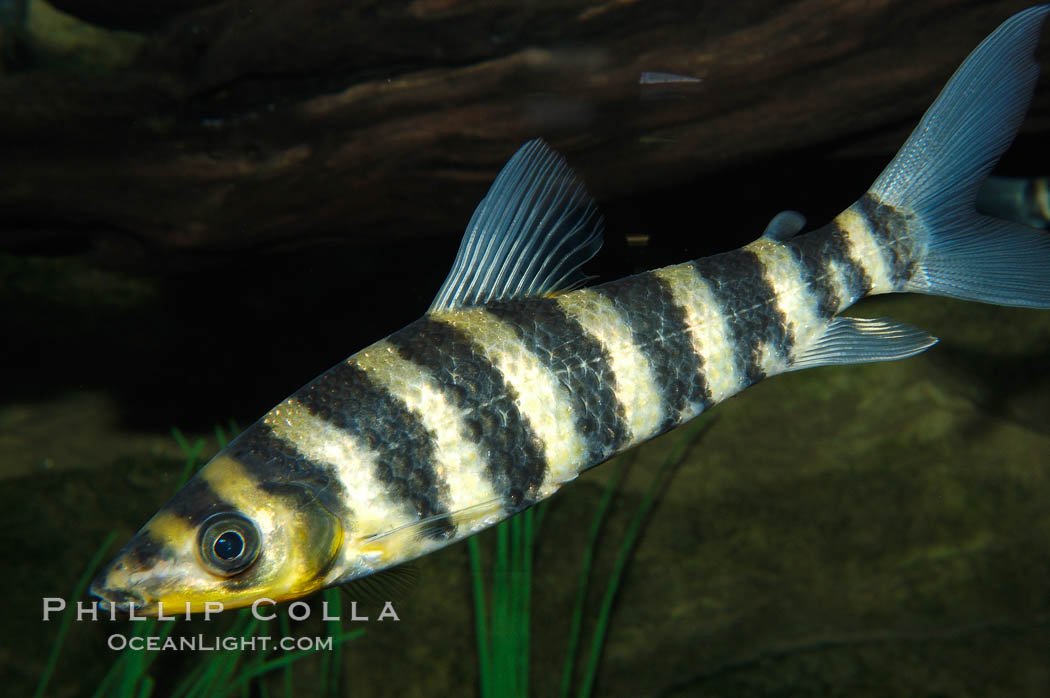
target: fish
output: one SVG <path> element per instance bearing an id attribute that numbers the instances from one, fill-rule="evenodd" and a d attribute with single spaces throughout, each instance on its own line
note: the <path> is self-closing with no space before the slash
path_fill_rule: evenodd
<path id="1" fill-rule="evenodd" d="M 651 71 L 643 71 L 639 77 L 639 85 L 646 85 L 669 84 L 692 83 L 698 83 L 702 81 L 701 78 L 693 76 L 676 74 L 667 72 Z"/>
<path id="2" fill-rule="evenodd" d="M 470 219 L 451 271 L 423 317 L 347 358 L 281 402 L 222 449 L 140 529 L 93 581 L 90 592 L 106 606 L 143 615 L 200 611 L 217 602 L 227 608 L 295 599 L 394 567 L 477 533 L 551 496 L 581 473 L 632 447 L 688 421 L 755 383 L 781 373 L 815 367 L 906 359 L 929 349 L 938 340 L 922 329 L 892 320 L 847 317 L 841 313 L 865 296 L 909 291 L 1003 305 L 1050 309 L 1050 237 L 1035 229 L 976 213 L 977 190 L 1018 132 L 1040 72 L 1033 56 L 1050 5 L 1018 12 L 988 36 L 962 63 L 889 165 L 862 196 L 826 225 L 804 232 L 805 218 L 790 210 L 775 216 L 758 239 L 739 249 L 587 287 L 582 267 L 602 245 L 603 221 L 597 207 L 565 160 L 541 140 L 529 141 L 509 159 Z"/>
<path id="3" fill-rule="evenodd" d="M 1044 176 L 1031 178 L 991 177 L 983 184 L 978 194 L 976 205 L 979 212 L 992 216 L 1020 222 L 1031 227 L 1045 229 L 1050 227 L 1050 178 Z"/>

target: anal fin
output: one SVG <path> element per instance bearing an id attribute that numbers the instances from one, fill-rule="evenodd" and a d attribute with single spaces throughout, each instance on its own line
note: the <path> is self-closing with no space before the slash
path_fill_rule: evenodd
<path id="1" fill-rule="evenodd" d="M 884 318 L 871 319 L 848 317 L 840 317 L 833 320 L 822 337 L 793 361 L 788 370 L 797 370 L 821 366 L 839 365 L 897 360 L 913 356 L 924 351 L 937 342 L 937 338 L 916 327 Z"/>

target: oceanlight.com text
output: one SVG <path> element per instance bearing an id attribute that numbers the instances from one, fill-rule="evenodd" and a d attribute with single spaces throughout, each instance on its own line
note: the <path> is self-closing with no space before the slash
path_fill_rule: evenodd
<path id="1" fill-rule="evenodd" d="M 302 637 L 284 636 L 275 638 L 268 636 L 211 636 L 202 634 L 178 637 L 144 636 L 132 636 L 116 633 L 109 636 L 106 643 L 110 650 L 117 651 L 129 650 L 134 651 L 255 651 L 265 652 L 274 649 L 289 651 L 299 650 L 312 651 L 332 650 L 334 646 L 333 637 Z"/>

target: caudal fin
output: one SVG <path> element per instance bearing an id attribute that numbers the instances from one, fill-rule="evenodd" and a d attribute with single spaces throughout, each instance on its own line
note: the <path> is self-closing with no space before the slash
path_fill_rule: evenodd
<path id="1" fill-rule="evenodd" d="M 1034 55 L 1042 25 L 1050 11 L 1050 6 L 1042 5 L 1020 12 L 1006 21 L 980 44 L 959 67 L 899 152 L 868 191 L 870 198 L 916 217 L 909 227 L 921 238 L 912 245 L 914 269 L 900 290 L 940 295 L 997 304 L 1050 308 L 1050 234 L 978 214 L 974 206 L 978 189 L 1014 138 L 1030 102 L 1039 71 Z"/>

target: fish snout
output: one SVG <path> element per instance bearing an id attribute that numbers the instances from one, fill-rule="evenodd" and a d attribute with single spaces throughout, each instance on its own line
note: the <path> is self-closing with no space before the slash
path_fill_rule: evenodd
<path id="1" fill-rule="evenodd" d="M 122 589 L 107 586 L 110 571 L 106 570 L 93 581 L 90 587 L 90 594 L 100 599 L 105 608 L 113 607 L 122 612 L 128 612 L 134 610 L 143 610 L 147 605 L 143 597 L 133 592 Z"/>

